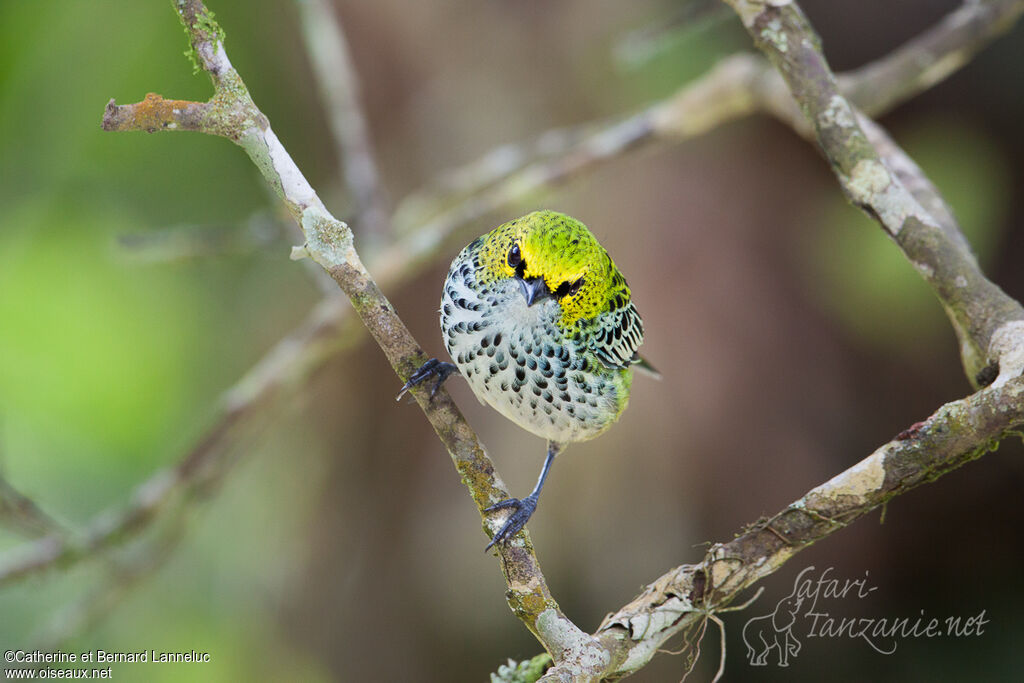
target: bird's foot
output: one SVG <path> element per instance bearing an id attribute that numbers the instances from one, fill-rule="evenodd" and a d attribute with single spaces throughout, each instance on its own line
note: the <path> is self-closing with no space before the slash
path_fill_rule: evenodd
<path id="1" fill-rule="evenodd" d="M 443 362 L 436 358 L 432 358 L 419 367 L 410 377 L 409 380 L 405 383 L 396 397 L 396 401 L 400 400 L 405 393 L 410 389 L 422 383 L 432 377 L 437 377 L 430 394 L 430 399 L 434 396 L 448 377 L 458 369 L 453 363 Z"/>
<path id="2" fill-rule="evenodd" d="M 503 543 L 520 531 L 525 525 L 535 511 L 537 506 L 538 496 L 533 494 L 522 499 L 511 498 L 501 501 L 484 509 L 484 513 L 511 508 L 515 509 L 486 547 L 485 552 L 498 543 Z"/>

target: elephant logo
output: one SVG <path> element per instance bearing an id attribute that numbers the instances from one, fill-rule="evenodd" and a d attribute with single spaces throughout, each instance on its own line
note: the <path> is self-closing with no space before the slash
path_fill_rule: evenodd
<path id="1" fill-rule="evenodd" d="M 751 666 L 767 666 L 768 658 L 773 649 L 777 650 L 778 666 L 787 668 L 790 656 L 796 657 L 802 644 L 793 634 L 792 630 L 803 600 L 803 596 L 797 597 L 797 586 L 795 584 L 791 594 L 779 601 L 774 611 L 770 614 L 750 619 L 743 628 L 743 639 L 747 649 L 747 656 Z"/>

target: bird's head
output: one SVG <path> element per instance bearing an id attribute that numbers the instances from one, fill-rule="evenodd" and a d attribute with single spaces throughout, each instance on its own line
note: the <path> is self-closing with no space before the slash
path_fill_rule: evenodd
<path id="1" fill-rule="evenodd" d="M 573 327 L 577 321 L 591 319 L 603 312 L 613 310 L 629 301 L 629 288 L 608 254 L 584 224 L 568 215 L 542 209 L 502 225 L 480 238 L 479 250 L 476 262 L 477 277 L 483 283 L 501 283 L 514 280 L 528 307 L 550 299 L 558 303 L 561 313 L 560 323 L 563 328 Z"/>

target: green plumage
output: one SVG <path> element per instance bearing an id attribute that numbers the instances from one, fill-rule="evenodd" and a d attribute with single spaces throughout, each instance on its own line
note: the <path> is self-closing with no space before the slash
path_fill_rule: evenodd
<path id="1" fill-rule="evenodd" d="M 567 443 L 591 439 L 606 430 L 620 417 L 628 402 L 634 365 L 653 371 L 637 354 L 645 333 L 627 283 L 606 251 L 584 225 L 572 217 L 552 211 L 537 211 L 505 224 L 473 241 L 453 260 L 443 289 L 440 320 L 445 345 L 455 364 L 431 359 L 415 372 L 398 395 L 432 377 L 437 379 L 435 388 L 457 369 L 468 382 L 477 397 L 517 424 L 548 441 L 547 456 L 535 489 L 526 498 L 501 500 L 484 510 L 491 512 L 512 510 L 487 547 L 513 537 L 532 515 L 553 460 Z"/>
<path id="2" fill-rule="evenodd" d="M 638 349 L 643 339 L 643 324 L 631 300 L 630 288 L 605 249 L 581 222 L 554 211 L 538 211 L 500 226 L 467 246 L 452 263 L 442 299 L 441 325 L 450 355 L 478 397 L 524 428 L 559 444 L 593 438 L 615 422 L 627 406 L 633 364 L 639 362 Z M 526 300 L 526 289 L 543 293 L 535 302 Z"/>

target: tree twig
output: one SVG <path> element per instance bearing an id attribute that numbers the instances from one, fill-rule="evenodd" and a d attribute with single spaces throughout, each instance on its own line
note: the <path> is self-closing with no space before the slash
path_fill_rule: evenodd
<path id="1" fill-rule="evenodd" d="M 714 545 L 700 565 L 684 565 L 658 579 L 630 605 L 606 620 L 596 634 L 620 667 L 603 672 L 601 676 L 628 674 L 644 665 L 666 638 L 686 629 L 735 598 L 741 590 L 774 571 L 796 553 L 894 497 L 980 456 L 1024 422 L 1024 379 L 1021 347 L 1024 343 L 1024 310 L 981 274 L 946 205 L 926 177 L 877 124 L 855 110 L 841 94 L 820 49 L 820 43 L 795 1 L 726 0 L 740 15 L 755 40 L 782 75 L 849 198 L 878 221 L 937 292 L 965 348 L 964 363 L 969 372 L 981 358 L 999 365 L 999 375 L 988 389 L 943 407 L 924 423 L 902 434 L 860 463 L 805 495 L 769 520 L 727 543 Z M 541 681 L 572 680 L 577 673 L 568 663 L 556 663 Z"/>
<path id="2" fill-rule="evenodd" d="M 864 132 L 857 118 L 861 115 L 840 92 L 835 77 L 821 51 L 820 40 L 795 1 L 725 0 L 737 11 L 751 36 L 785 80 L 790 92 L 814 130 L 816 139 L 850 201 L 874 218 L 934 290 L 953 324 L 961 344 L 961 356 L 969 378 L 976 386 L 997 368 L 1000 382 L 1024 372 L 1024 308 L 983 275 L 963 240 L 951 238 L 950 229 L 920 203 Z"/>
<path id="3" fill-rule="evenodd" d="M 364 231 L 363 237 L 374 243 L 379 243 L 390 234 L 390 220 L 368 125 L 361 102 L 359 79 L 351 59 L 348 43 L 341 25 L 327 0 L 296 0 L 301 20 L 302 33 L 332 135 L 335 141 L 342 174 L 352 199 L 354 220 Z"/>
<path id="4" fill-rule="evenodd" d="M 1020 0 L 965 0 L 960 7 L 947 15 L 937 24 L 880 59 L 838 77 L 839 89 L 868 116 L 876 116 L 930 88 L 964 66 L 987 44 L 1010 29 L 1024 13 L 1024 3 Z"/>
<path id="5" fill-rule="evenodd" d="M 384 352 L 401 379 L 406 379 L 426 358 L 359 258 L 350 227 L 330 214 L 271 129 L 267 119 L 254 104 L 242 80 L 229 61 L 223 45 L 223 33 L 201 0 L 178 0 L 177 8 L 201 67 L 210 75 L 215 92 L 194 130 L 224 136 L 242 147 L 283 201 L 305 235 L 306 243 L 292 255 L 306 254 L 329 273 L 349 299 L 359 317 Z M 591 639 L 563 615 L 549 592 L 527 534 L 522 532 L 511 542 L 498 548 L 508 587 L 507 599 L 511 608 L 558 661 L 585 662 L 600 650 Z M 450 454 L 457 469 L 477 505 L 489 536 L 498 530 L 504 520 L 485 513 L 484 508 L 508 496 L 481 444 L 444 390 L 431 399 L 427 391 L 412 392 Z M 153 106 L 158 96 L 151 95 L 142 103 L 119 106 L 109 103 L 103 125 L 106 130 L 139 130 L 135 112 L 141 107 L 147 131 L 153 128 L 151 111 L 165 111 L 168 121 L 175 121 L 175 112 Z"/>
<path id="6" fill-rule="evenodd" d="M 168 529 L 162 529 L 155 539 L 134 550 L 132 557 L 119 559 L 107 568 L 107 575 L 81 598 L 63 607 L 49 619 L 48 623 L 31 638 L 32 648 L 44 651 L 57 651 L 69 640 L 101 620 L 116 607 L 130 592 L 134 587 L 160 568 L 171 555 L 185 534 L 185 518 L 170 519 Z"/>
<path id="7" fill-rule="evenodd" d="M 767 520 L 739 533 L 732 541 L 713 545 L 701 563 L 676 567 L 652 582 L 640 596 L 606 619 L 594 634 L 610 653 L 613 666 L 601 674 L 612 678 L 638 671 L 672 637 L 694 626 L 708 614 L 719 612 L 749 586 L 779 569 L 790 557 L 896 497 L 924 483 L 928 483 L 995 448 L 1003 437 L 1015 434 L 1024 421 L 1024 378 L 1016 377 L 999 386 L 990 386 L 968 397 L 944 405 L 912 432 L 901 434 L 852 467 L 810 491 Z M 556 665 L 541 681 L 570 680 L 571 668 Z"/>
<path id="8" fill-rule="evenodd" d="M 679 95 L 609 127 L 618 132 L 605 138 L 601 132 L 548 137 L 545 158 L 531 168 L 528 155 L 494 174 L 489 184 L 477 187 L 462 201 L 466 206 L 451 210 L 430 222 L 422 233 L 412 232 L 385 255 L 376 271 L 383 283 L 413 272 L 459 222 L 481 215 L 538 188 L 586 170 L 633 147 L 661 139 L 680 139 L 698 134 L 725 121 L 760 109 L 781 111 L 792 106 L 781 80 L 762 60 L 742 55 L 726 62 L 708 76 L 683 89 Z M 299 333 L 290 337 L 229 393 L 222 419 L 172 473 L 160 473 L 140 488 L 129 507 L 93 521 L 86 544 L 65 548 L 59 538 L 48 536 L 17 555 L 25 560 L 0 567 L 0 582 L 84 557 L 128 537 L 146 525 L 180 487 L 190 490 L 197 473 L 217 464 L 225 450 L 224 426 L 249 419 L 288 378 L 295 380 L 321 354 L 310 351 L 332 344 L 347 307 L 325 299 Z M 921 88 L 928 87 L 966 61 L 950 54 L 970 55 L 1018 17 L 1024 2 L 968 3 L 933 29 L 875 64 L 840 79 L 841 86 L 870 113 L 876 113 Z M 109 107 L 104 125 L 142 130 L 192 130 L 229 136 L 242 114 L 224 94 L 239 84 L 211 73 L 218 90 L 209 103 L 166 100 L 154 94 L 131 109 Z M 200 16 L 198 29 L 215 38 L 220 29 Z M 198 54 L 212 56 L 213 39 L 196 47 Z M 196 3 L 178 3 L 183 10 Z M 235 124 L 223 126 L 224 121 L 234 118 Z M 706 97 L 717 90 L 724 96 Z"/>
<path id="9" fill-rule="evenodd" d="M 42 536 L 48 534 L 63 536 L 67 535 L 67 530 L 40 507 L 37 503 L 10 484 L 4 476 L 0 475 L 0 524 L 18 532 L 30 536 Z"/>

